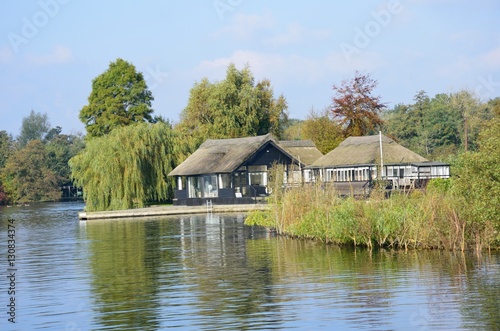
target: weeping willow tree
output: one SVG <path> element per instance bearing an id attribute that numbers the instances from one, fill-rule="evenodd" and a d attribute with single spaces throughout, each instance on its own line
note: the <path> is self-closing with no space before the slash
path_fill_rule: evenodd
<path id="1" fill-rule="evenodd" d="M 85 149 L 69 161 L 75 185 L 83 187 L 87 211 L 117 210 L 144 207 L 147 201 L 162 201 L 171 197 L 172 191 L 172 181 L 166 176 L 174 167 L 176 161 L 175 156 L 175 139 L 173 130 L 169 124 L 161 123 L 152 124 L 146 123 L 139 123 L 112 130 L 107 136 L 90 139 L 87 143 Z"/>

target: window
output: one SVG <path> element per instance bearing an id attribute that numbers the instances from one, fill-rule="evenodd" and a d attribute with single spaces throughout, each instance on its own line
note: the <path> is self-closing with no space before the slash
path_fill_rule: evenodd
<path id="1" fill-rule="evenodd" d="M 215 175 L 206 175 L 202 177 L 203 187 L 203 197 L 217 197 L 218 195 L 217 176 Z"/>
<path id="2" fill-rule="evenodd" d="M 219 188 L 222 189 L 231 188 L 231 178 L 230 174 L 220 174 L 219 177 Z"/>
<path id="3" fill-rule="evenodd" d="M 332 169 L 327 169 L 326 174 L 326 181 L 335 181 L 335 179 L 334 170 Z"/>
<path id="4" fill-rule="evenodd" d="M 197 177 L 188 177 L 188 194 L 189 198 L 196 198 L 201 197 L 201 193 L 199 185 L 199 177 L 195 176 Z"/>
<path id="5" fill-rule="evenodd" d="M 240 193 L 244 196 L 246 195 L 247 183 L 247 173 L 245 172 L 238 172 L 234 173 L 234 183 L 235 193 Z"/>
<path id="6" fill-rule="evenodd" d="M 260 165 L 256 166 L 249 166 L 248 169 L 249 173 L 250 185 L 261 186 L 266 186 L 267 184 L 267 166 L 265 165 Z"/>

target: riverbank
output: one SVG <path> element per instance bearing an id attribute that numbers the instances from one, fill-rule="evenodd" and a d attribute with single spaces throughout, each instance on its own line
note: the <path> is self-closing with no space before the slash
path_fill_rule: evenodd
<path id="1" fill-rule="evenodd" d="M 245 213 L 259 211 L 264 211 L 269 209 L 269 205 L 263 204 L 244 204 L 240 205 L 214 205 L 210 207 L 204 206 L 155 206 L 144 208 L 121 210 L 108 211 L 90 212 L 78 212 L 78 218 L 83 221 L 96 220 L 102 219 L 125 218 L 149 217 L 196 214 L 203 214 L 208 212 L 217 213 Z"/>
<path id="2" fill-rule="evenodd" d="M 275 194 L 271 197 L 269 210 L 250 213 L 245 222 L 248 225 L 258 225 L 274 229 L 278 234 L 299 238 L 306 238 L 343 246 L 381 247 L 401 249 L 420 249 L 469 250 L 495 249 L 499 247 L 500 236 L 497 230 L 499 220 L 489 219 L 485 221 L 468 218 L 463 208 L 475 208 L 471 205 L 465 206 L 453 195 L 438 188 L 434 184 L 425 191 L 417 191 L 407 194 L 394 194 L 387 199 L 383 191 L 373 191 L 369 199 L 339 198 L 333 187 L 305 186 L 282 191 L 274 189 Z"/>

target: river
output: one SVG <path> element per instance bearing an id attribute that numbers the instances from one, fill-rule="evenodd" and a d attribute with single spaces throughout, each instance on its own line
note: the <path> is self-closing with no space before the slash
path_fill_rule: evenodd
<path id="1" fill-rule="evenodd" d="M 498 330 L 500 323 L 500 252 L 483 252 L 482 256 L 441 251 L 400 251 L 339 248 L 318 243 L 275 236 L 264 228 L 244 226 L 244 215 L 207 215 L 146 219 L 126 219 L 80 222 L 76 214 L 83 209 L 83 203 L 48 203 L 19 207 L 0 207 L 0 248 L 2 259 L 0 266 L 0 330 L 191 330 Z"/>

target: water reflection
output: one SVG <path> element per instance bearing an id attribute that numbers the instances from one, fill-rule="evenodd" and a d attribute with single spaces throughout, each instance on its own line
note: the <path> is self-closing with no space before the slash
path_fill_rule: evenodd
<path id="1" fill-rule="evenodd" d="M 498 256 L 489 257 L 489 261 L 478 265 L 476 260 L 461 254 L 437 251 L 381 251 L 354 250 L 287 238 L 271 236 L 265 229 L 244 226 L 242 217 L 207 215 L 185 217 L 177 219 L 88 222 L 87 235 L 91 243 L 92 288 L 96 305 L 99 309 L 97 324 L 133 330 L 139 328 L 150 330 L 171 327 L 205 330 L 238 329 L 272 329 L 307 328 L 312 325 L 322 328 L 350 328 L 376 330 L 397 329 L 403 326 L 411 329 L 458 328 L 467 329 L 477 327 L 478 319 L 486 327 L 498 322 L 498 282 L 493 281 L 498 275 Z"/>
<path id="2" fill-rule="evenodd" d="M 19 312 L 20 319 L 13 330 L 90 330 L 109 329 L 132 330 L 162 330 L 175 327 L 181 330 L 257 330 L 268 329 L 325 330 L 340 329 L 373 330 L 496 329 L 500 321 L 500 256 L 498 252 L 479 256 L 439 251 L 372 251 L 326 246 L 313 242 L 273 236 L 264 229 L 244 226 L 242 216 L 206 215 L 175 218 L 78 222 L 75 217 L 79 205 L 63 205 L 51 204 L 20 209 L 0 210 L 0 237 L 6 238 L 6 219 L 14 214 L 18 224 Z M 6 277 L 1 277 L 0 288 L 6 288 Z M 6 241 L 0 241 L 0 250 L 6 251 Z"/>
<path id="3" fill-rule="evenodd" d="M 259 324 L 268 329 L 281 322 L 274 315 L 269 313 L 272 309 L 276 297 L 272 292 L 273 284 L 271 262 L 265 254 L 261 254 L 258 259 L 250 259 L 253 241 L 268 234 L 261 229 L 242 226 L 243 218 L 233 218 L 216 215 L 207 215 L 205 225 L 196 224 L 202 220 L 196 217 L 192 217 L 181 219 L 183 246 L 183 252 L 188 255 L 185 261 L 185 265 L 192 273 L 188 280 L 193 286 L 191 290 L 197 293 L 197 299 L 194 305 L 203 320 L 210 319 L 212 325 L 208 326 L 204 322 L 197 326 L 201 329 L 241 329 L 254 328 Z"/>
<path id="4" fill-rule="evenodd" d="M 97 323 L 103 326 L 134 330 L 132 329 L 156 330 L 158 326 L 160 299 L 158 295 L 159 291 L 159 276 L 162 263 L 168 263 L 171 259 L 168 254 L 162 254 L 160 236 L 160 223 L 156 222 L 132 221 L 104 221 L 88 223 L 86 227 L 87 231 L 87 237 L 90 241 L 92 279 L 91 284 L 94 295 L 95 305 L 99 311 Z"/>
<path id="5" fill-rule="evenodd" d="M 159 318 L 165 319 L 165 314 L 159 311 L 160 306 L 168 310 L 175 308 L 168 315 L 168 326 L 185 326 L 186 321 L 180 312 L 201 317 L 199 325 L 195 319 L 193 326 L 207 328 L 205 317 L 210 317 L 213 328 L 220 321 L 221 327 L 231 325 L 231 318 L 240 325 L 245 323 L 241 320 L 267 309 L 261 304 L 269 302 L 270 269 L 266 262 L 248 266 L 246 258 L 246 243 L 248 239 L 265 236 L 266 232 L 243 226 L 243 218 L 225 217 L 210 215 L 206 217 L 188 217 L 177 220 L 167 219 L 160 222 L 139 220 L 88 222 L 87 227 L 87 237 L 90 241 L 91 263 L 93 273 L 92 284 L 96 307 L 100 307 L 99 324 L 133 330 L 140 328 L 151 330 L 159 329 Z"/>

